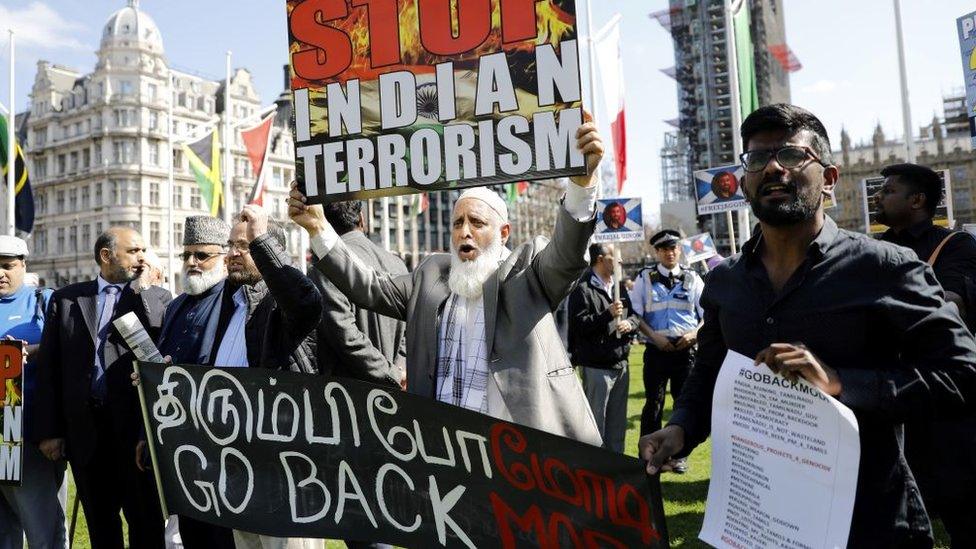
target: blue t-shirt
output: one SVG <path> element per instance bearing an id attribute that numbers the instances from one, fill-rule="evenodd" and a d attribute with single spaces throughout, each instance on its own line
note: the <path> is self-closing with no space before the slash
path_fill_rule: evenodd
<path id="1" fill-rule="evenodd" d="M 47 304 L 54 291 L 50 289 L 40 290 L 42 301 L 38 307 L 37 298 L 38 289 L 27 285 L 23 285 L 15 293 L 5 297 L 0 297 L 0 339 L 8 336 L 25 341 L 30 345 L 39 344 L 44 324 L 44 317 Z M 29 396 L 32 392 L 35 377 L 33 359 L 37 356 L 29 356 L 24 368 L 23 388 L 24 394 Z"/>

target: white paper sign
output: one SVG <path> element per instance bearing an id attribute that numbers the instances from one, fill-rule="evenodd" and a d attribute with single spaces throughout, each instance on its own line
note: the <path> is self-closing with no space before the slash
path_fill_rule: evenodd
<path id="1" fill-rule="evenodd" d="M 135 313 L 130 312 L 112 322 L 125 340 L 127 344 L 133 352 L 138 360 L 146 362 L 164 362 L 164 358 L 160 353 L 149 335 L 145 330 Z"/>
<path id="2" fill-rule="evenodd" d="M 847 544 L 856 488 L 860 450 L 857 421 L 850 409 L 802 380 L 793 383 L 773 373 L 764 365 L 755 366 L 751 359 L 730 350 L 718 376 L 713 397 L 712 426 L 712 472 L 701 539 L 718 548 L 775 547 L 844 548 Z"/>

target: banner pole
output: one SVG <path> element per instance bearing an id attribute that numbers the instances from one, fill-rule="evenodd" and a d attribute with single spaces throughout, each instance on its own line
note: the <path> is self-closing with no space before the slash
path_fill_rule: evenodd
<path id="1" fill-rule="evenodd" d="M 614 259 L 613 291 L 613 298 L 615 302 L 621 300 L 621 294 L 620 285 L 622 281 L 622 259 L 619 247 L 619 242 L 614 244 L 613 261 Z M 623 316 L 622 314 L 617 316 L 615 320 L 616 324 L 619 324 Z M 617 339 L 621 339 L 621 334 L 617 330 L 616 335 Z"/>
<path id="2" fill-rule="evenodd" d="M 154 440 L 149 419 L 148 411 L 140 369 L 138 361 L 133 361 L 133 367 L 135 372 L 139 378 L 137 388 L 143 419 L 147 442 L 149 448 L 155 482 L 164 523 L 168 522 L 169 514 L 165 500 L 158 463 Z"/>
<path id="3" fill-rule="evenodd" d="M 737 247 L 735 239 L 735 235 L 734 222 L 733 215 L 731 210 L 726 210 L 726 218 L 730 243 L 731 254 L 733 255 L 737 253 Z"/>

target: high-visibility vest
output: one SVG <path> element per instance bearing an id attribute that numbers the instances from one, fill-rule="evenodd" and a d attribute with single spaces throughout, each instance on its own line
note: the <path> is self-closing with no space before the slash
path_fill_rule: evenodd
<path id="1" fill-rule="evenodd" d="M 669 290 L 664 282 L 664 278 L 656 268 L 645 270 L 644 275 L 644 320 L 655 332 L 670 336 L 680 336 L 698 326 L 699 320 L 696 308 L 691 292 L 687 289 L 694 277 L 693 272 L 685 271 L 676 279 L 674 286 Z"/>

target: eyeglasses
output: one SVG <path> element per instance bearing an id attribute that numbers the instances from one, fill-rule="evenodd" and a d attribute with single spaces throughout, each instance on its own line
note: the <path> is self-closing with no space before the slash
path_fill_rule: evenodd
<path id="1" fill-rule="evenodd" d="M 197 262 L 203 262 L 215 257 L 226 254 L 226 252 L 219 252 L 211 253 L 200 251 L 194 252 L 183 252 L 180 256 L 184 262 L 188 261 L 191 257 L 195 258 Z"/>
<path id="2" fill-rule="evenodd" d="M 774 157 L 778 164 L 785 169 L 794 169 L 799 167 L 811 158 L 824 167 L 828 167 L 809 147 L 792 145 L 788 145 L 777 149 L 772 149 L 748 151 L 740 155 L 740 160 L 744 170 L 750 173 L 762 172 Z"/>
<path id="3" fill-rule="evenodd" d="M 237 242 L 228 242 L 227 244 L 228 250 L 227 254 L 231 254 L 235 252 L 239 255 L 245 255 L 250 252 L 249 247 L 249 243 L 245 241 L 239 241 Z"/>

